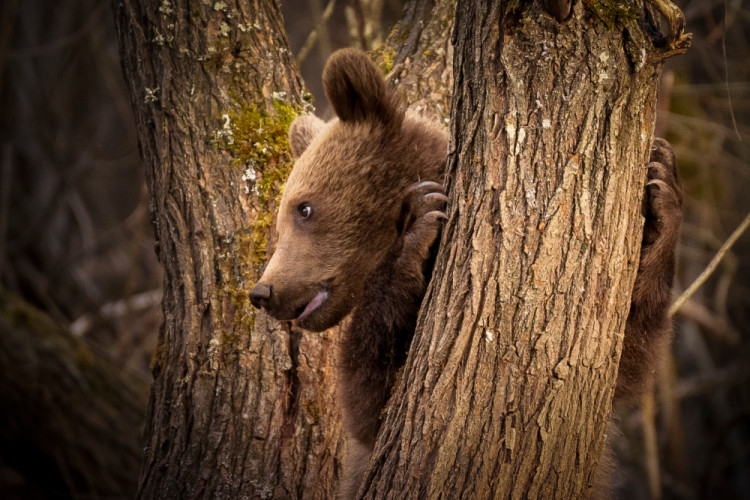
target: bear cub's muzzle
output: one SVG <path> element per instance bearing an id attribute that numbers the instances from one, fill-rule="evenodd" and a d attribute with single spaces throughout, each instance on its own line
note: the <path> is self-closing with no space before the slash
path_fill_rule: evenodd
<path id="1" fill-rule="evenodd" d="M 249 294 L 250 300 L 253 306 L 257 308 L 267 308 L 270 299 L 272 295 L 272 286 L 262 283 L 257 283 L 251 290 Z"/>

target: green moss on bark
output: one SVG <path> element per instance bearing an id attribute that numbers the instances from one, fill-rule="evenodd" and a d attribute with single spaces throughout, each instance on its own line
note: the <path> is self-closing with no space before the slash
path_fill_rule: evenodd
<path id="1" fill-rule="evenodd" d="M 586 8 L 594 21 L 604 25 L 609 29 L 621 29 L 627 26 L 632 22 L 637 21 L 639 14 L 639 9 L 637 4 L 627 0 L 583 0 L 583 4 Z"/>
<path id="2" fill-rule="evenodd" d="M 250 303 L 248 292 L 257 281 L 268 256 L 268 242 L 275 213 L 286 180 L 292 168 L 292 155 L 288 140 L 289 126 L 303 109 L 299 106 L 290 105 L 279 98 L 274 98 L 271 103 L 272 110 L 263 109 L 253 104 L 243 104 L 221 115 L 223 127 L 213 135 L 213 143 L 232 154 L 231 167 L 242 172 L 242 182 L 246 183 L 246 193 L 254 198 L 251 205 L 254 209 L 251 222 L 247 228 L 236 233 L 233 238 L 219 254 L 219 270 L 224 279 L 219 295 L 226 308 L 231 305 L 231 324 L 235 331 L 252 331 L 255 319 L 255 310 Z M 222 345 L 232 344 L 233 338 L 226 327 L 220 340 Z"/>
<path id="3" fill-rule="evenodd" d="M 396 52 L 393 48 L 387 45 L 384 45 L 372 53 L 373 62 L 374 62 L 384 76 L 388 74 L 393 68 Z"/>
<path id="4" fill-rule="evenodd" d="M 276 159 L 284 161 L 291 161 L 291 155 L 287 136 L 289 127 L 300 111 L 298 107 L 291 105 L 279 99 L 273 99 L 272 104 L 274 112 L 270 113 L 252 104 L 243 104 L 237 109 L 233 109 L 222 114 L 223 128 L 215 133 L 213 139 L 221 147 L 233 154 L 232 165 L 238 167 L 249 165 L 255 167 L 264 166 Z"/>

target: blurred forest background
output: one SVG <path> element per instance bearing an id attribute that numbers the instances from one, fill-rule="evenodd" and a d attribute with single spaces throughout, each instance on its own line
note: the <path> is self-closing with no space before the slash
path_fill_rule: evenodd
<path id="1" fill-rule="evenodd" d="M 97 427 L 104 437 L 115 432 L 112 448 L 138 438 L 150 382 L 149 364 L 160 322 L 161 271 L 155 255 L 149 205 L 130 104 L 121 70 L 109 0 L 3 0 L 0 11 L 0 497 L 43 498 L 65 494 L 78 481 L 91 482 L 106 459 L 79 450 L 73 459 L 69 455 L 86 432 L 54 424 L 59 414 L 76 412 L 68 399 L 82 381 L 126 379 L 128 388 L 85 405 L 131 408 L 128 423 L 88 422 L 85 411 L 74 418 L 82 428 Z M 675 336 L 671 354 L 660 373 L 653 410 L 638 408 L 623 419 L 616 449 L 626 465 L 622 474 L 628 498 L 650 498 L 648 477 L 659 481 L 664 498 L 750 498 L 750 233 L 746 232 L 725 256 L 715 273 L 675 315 Z M 662 83 L 657 132 L 674 144 L 686 193 L 676 294 L 692 283 L 750 211 L 750 10 L 741 0 L 680 2 L 694 43 L 687 54 L 668 60 Z M 403 2 L 391 0 L 288 0 L 282 4 L 289 40 L 322 117 L 330 113 L 319 82 L 323 63 L 332 50 L 347 45 L 375 49 L 400 15 Z M 55 371 L 56 356 L 68 349 L 74 359 L 97 359 L 98 372 L 80 373 L 59 387 L 67 394 L 55 394 L 45 377 L 65 378 Z M 44 349 L 32 352 L 23 338 L 43 338 Z M 42 486 L 44 481 L 59 481 L 59 486 Z"/>

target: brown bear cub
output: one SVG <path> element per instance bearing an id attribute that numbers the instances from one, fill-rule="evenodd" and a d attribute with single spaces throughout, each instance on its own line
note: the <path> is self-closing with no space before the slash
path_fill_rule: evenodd
<path id="1" fill-rule="evenodd" d="M 447 130 L 405 111 L 394 92 L 362 51 L 344 48 L 331 56 L 323 72 L 324 89 L 338 118 L 326 123 L 311 115 L 298 117 L 289 130 L 290 145 L 297 159 L 282 196 L 277 222 L 278 246 L 258 284 L 250 292 L 252 302 L 279 320 L 295 320 L 299 327 L 317 332 L 346 321 L 338 351 L 339 395 L 349 436 L 348 457 L 344 464 L 342 498 L 353 498 L 374 446 L 381 415 L 397 373 L 404 362 L 415 327 L 417 314 L 432 271 L 431 251 L 438 236 L 446 198 L 442 189 L 447 152 Z M 635 396 L 648 379 L 661 344 L 669 337 L 666 313 L 673 278 L 674 252 L 681 215 L 681 191 L 670 146 L 665 141 L 656 140 L 649 168 L 645 207 L 646 221 L 641 259 L 628 321 L 617 389 L 617 401 Z"/>

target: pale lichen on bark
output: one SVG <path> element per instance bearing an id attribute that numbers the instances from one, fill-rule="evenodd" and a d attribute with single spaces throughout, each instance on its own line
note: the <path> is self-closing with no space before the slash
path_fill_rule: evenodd
<path id="1" fill-rule="evenodd" d="M 165 266 L 164 322 L 154 365 L 155 380 L 146 431 L 147 439 L 139 496 L 148 498 L 273 496 L 290 497 L 305 488 L 308 496 L 327 496 L 335 488 L 339 422 L 330 372 L 331 333 L 303 336 L 282 327 L 250 307 L 247 293 L 266 255 L 277 194 L 291 163 L 285 136 L 293 112 L 306 107 L 306 96 L 282 30 L 279 7 L 272 2 L 114 1 L 126 77 L 130 86 L 146 169 L 161 263 Z M 151 89 L 152 99 L 143 100 L 144 89 Z"/>

